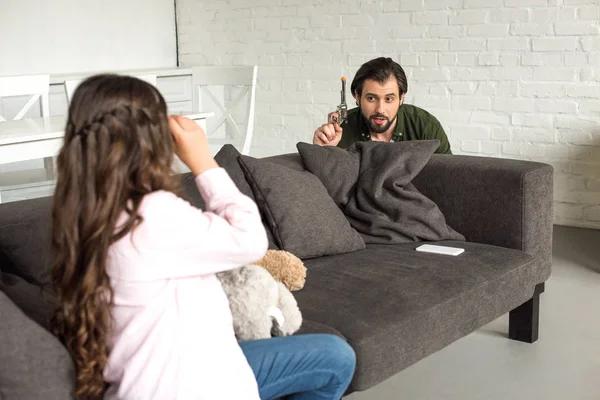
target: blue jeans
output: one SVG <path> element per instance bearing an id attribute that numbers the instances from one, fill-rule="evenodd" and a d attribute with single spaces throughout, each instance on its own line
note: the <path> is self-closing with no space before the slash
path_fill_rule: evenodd
<path id="1" fill-rule="evenodd" d="M 301 335 L 240 342 L 241 347 L 257 379 L 261 399 L 268 400 L 283 396 L 291 400 L 340 400 L 352 380 L 356 364 L 356 357 L 352 348 L 342 339 L 334 335 L 324 334 L 307 334 Z"/>

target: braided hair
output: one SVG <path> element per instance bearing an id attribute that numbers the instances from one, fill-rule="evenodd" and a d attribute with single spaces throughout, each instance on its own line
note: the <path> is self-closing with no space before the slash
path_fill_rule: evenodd
<path id="1" fill-rule="evenodd" d="M 178 193 L 178 184 L 172 177 L 172 165 L 174 157 L 174 142 L 168 126 L 165 100 L 152 85 L 133 77 L 113 75 L 97 75 L 87 79 L 76 89 L 70 107 L 64 142 L 57 159 L 57 179 L 52 209 L 52 286 L 57 298 L 57 304 L 52 320 L 52 330 L 67 348 L 74 362 L 76 370 L 76 380 L 73 396 L 78 399 L 101 399 L 106 388 L 103 378 L 103 370 L 107 362 L 107 338 L 110 332 L 110 308 L 113 303 L 112 292 L 105 269 L 109 246 L 127 234 L 143 221 L 138 211 L 143 197 L 152 191 L 166 190 Z M 127 216 L 122 223 L 116 224 L 123 215 Z"/>

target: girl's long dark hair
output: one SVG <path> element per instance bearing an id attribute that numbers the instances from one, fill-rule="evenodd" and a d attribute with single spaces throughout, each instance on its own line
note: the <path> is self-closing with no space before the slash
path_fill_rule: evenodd
<path id="1" fill-rule="evenodd" d="M 52 283 L 58 302 L 52 321 L 52 329 L 68 349 L 76 368 L 76 382 L 73 395 L 80 400 L 102 398 L 105 388 L 103 370 L 107 361 L 107 338 L 110 327 L 110 307 L 113 303 L 111 286 L 105 268 L 109 246 L 135 228 L 143 220 L 138 211 L 144 195 L 157 190 L 179 191 L 177 180 L 172 177 L 172 164 L 174 156 L 174 143 L 169 129 L 165 101 L 158 91 L 148 83 L 132 77 L 113 75 L 97 75 L 87 79 L 77 88 L 71 101 L 63 146 L 57 159 L 57 179 L 52 211 Z M 116 226 L 122 215 L 127 217 Z"/>

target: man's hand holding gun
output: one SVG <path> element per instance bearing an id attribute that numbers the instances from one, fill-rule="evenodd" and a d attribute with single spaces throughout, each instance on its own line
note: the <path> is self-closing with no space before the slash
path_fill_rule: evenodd
<path id="1" fill-rule="evenodd" d="M 337 107 L 337 111 L 328 114 L 328 123 L 321 126 L 314 133 L 313 140 L 313 144 L 324 146 L 337 146 L 341 139 L 343 131 L 341 126 L 347 117 L 347 107 L 345 99 L 345 88 L 346 80 L 344 76 L 341 79 L 342 88 L 341 93 L 341 102 Z"/>

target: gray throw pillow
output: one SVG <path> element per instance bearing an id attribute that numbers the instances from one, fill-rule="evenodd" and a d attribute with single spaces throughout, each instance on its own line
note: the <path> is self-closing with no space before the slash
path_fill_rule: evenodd
<path id="1" fill-rule="evenodd" d="M 336 147 L 298 143 L 297 147 L 307 170 L 319 177 L 336 203 L 340 207 L 352 226 L 360 233 L 366 243 L 378 244 L 396 244 L 420 241 L 465 240 L 463 236 L 447 225 L 443 214 L 435 203 L 417 190 L 411 182 L 428 162 L 431 156 L 439 146 L 439 140 L 418 140 L 394 143 L 372 142 L 357 142 L 347 150 Z"/>
<path id="2" fill-rule="evenodd" d="M 225 144 L 214 157 L 219 166 L 225 169 L 236 185 L 241 192 L 252 199 L 255 199 L 251 188 L 246 180 L 244 173 L 239 164 L 238 159 L 241 155 L 237 149 L 232 144 Z M 191 172 L 189 173 L 183 174 L 183 185 L 186 193 L 191 204 L 198 208 L 204 208 L 204 203 L 195 183 L 195 177 Z"/>
<path id="3" fill-rule="evenodd" d="M 214 157 L 219 166 L 225 169 L 233 181 L 241 192 L 252 199 L 255 200 L 252 190 L 246 179 L 245 175 L 238 161 L 241 154 L 232 144 L 225 144 Z M 182 175 L 183 181 L 183 185 L 188 201 L 197 208 L 204 209 L 205 205 L 201 195 L 198 190 L 195 183 L 195 176 L 191 173 L 187 173 Z M 263 221 L 269 242 L 269 249 L 278 249 L 272 233 L 263 217 Z"/>
<path id="4" fill-rule="evenodd" d="M 318 178 L 309 172 L 293 170 L 276 164 L 242 155 L 239 160 L 254 193 L 257 204 L 263 213 L 270 227 L 277 245 L 280 249 L 288 251 L 300 258 L 309 258 L 350 252 L 365 248 L 365 244 L 361 237 L 350 225 L 341 211 L 335 204 Z"/>
<path id="5" fill-rule="evenodd" d="M 0 397 L 4 400 L 62 400 L 71 399 L 71 393 L 75 380 L 74 366 L 66 348 L 50 333 L 30 319 L 2 292 L 0 292 Z"/>

